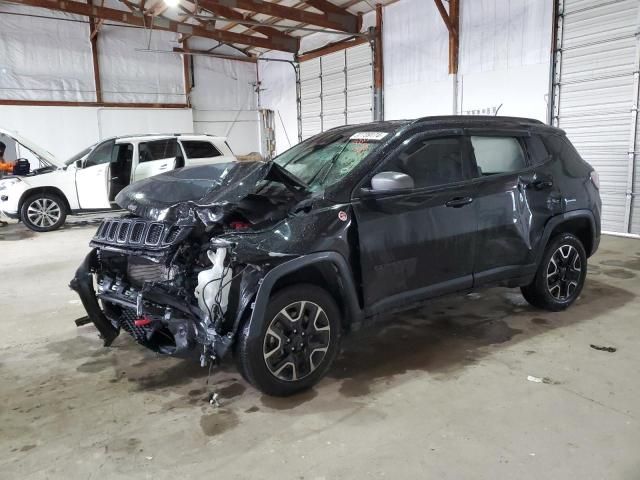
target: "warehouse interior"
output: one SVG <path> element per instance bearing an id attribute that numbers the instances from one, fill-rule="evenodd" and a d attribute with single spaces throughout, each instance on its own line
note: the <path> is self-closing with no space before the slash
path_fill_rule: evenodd
<path id="1" fill-rule="evenodd" d="M 530 306 L 517 289 L 498 286 L 436 299 L 349 334 L 327 376 L 312 388 L 284 399 L 266 395 L 245 381 L 231 360 L 204 369 L 197 360 L 173 358 L 147 351 L 123 334 L 105 349 L 94 325 L 73 323 L 87 314 L 70 283 L 102 221 L 124 213 L 111 199 L 85 208 L 77 185 L 80 207 L 59 230 L 36 232 L 0 206 L 0 418 L 0 478 L 154 478 L 210 476 L 239 479 L 272 477 L 306 479 L 345 478 L 636 478 L 640 475 L 639 374 L 640 242 L 640 0 L 71 0 L 0 0 L 0 140 L 5 146 L 3 163 L 27 159 L 32 170 L 46 166 L 43 157 L 67 161 L 88 147 L 115 137 L 143 143 L 146 135 L 168 134 L 178 138 L 219 138 L 239 161 L 270 160 L 316 135 L 340 126 L 441 116 L 522 117 L 562 129 L 581 157 L 597 171 L 602 205 L 600 247 L 589 260 L 585 285 L 574 306 L 551 313 Z"/>

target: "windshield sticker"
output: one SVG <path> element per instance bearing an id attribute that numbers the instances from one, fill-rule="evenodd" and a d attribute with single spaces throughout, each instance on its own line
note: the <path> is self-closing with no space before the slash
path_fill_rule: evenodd
<path id="1" fill-rule="evenodd" d="M 350 140 L 356 140 L 375 141 L 379 141 L 385 138 L 388 134 L 388 132 L 359 132 L 354 134 L 350 138 Z"/>

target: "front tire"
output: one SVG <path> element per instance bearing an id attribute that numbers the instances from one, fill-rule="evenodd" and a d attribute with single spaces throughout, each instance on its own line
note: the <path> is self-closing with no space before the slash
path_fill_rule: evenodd
<path id="1" fill-rule="evenodd" d="M 26 199 L 21 208 L 20 214 L 22 222 L 30 229 L 37 232 L 46 232 L 55 230 L 64 225 L 66 218 L 66 210 L 64 201 L 58 195 L 49 193 L 39 193 L 31 196 Z"/>
<path id="2" fill-rule="evenodd" d="M 324 290 L 314 285 L 301 284 L 288 287 L 276 292 L 270 300 L 263 318 L 248 320 L 239 334 L 236 350 L 236 360 L 240 371 L 246 380 L 267 395 L 276 396 L 288 396 L 309 388 L 315 384 L 326 374 L 338 353 L 341 334 L 341 323 L 340 312 L 333 298 Z"/>
<path id="3" fill-rule="evenodd" d="M 583 288 L 587 272 L 587 259 L 584 247 L 579 239 L 572 234 L 564 233 L 555 237 L 549 242 L 532 283 L 520 289 L 524 297 L 532 306 L 552 311 L 559 311 L 568 308 L 579 296 Z"/>

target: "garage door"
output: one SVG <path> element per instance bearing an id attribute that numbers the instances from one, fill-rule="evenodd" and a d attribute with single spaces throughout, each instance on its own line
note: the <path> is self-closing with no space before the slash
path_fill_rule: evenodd
<path id="1" fill-rule="evenodd" d="M 640 201 L 637 197 L 640 187 L 639 155 L 633 150 L 640 150 L 637 113 L 638 97 L 638 72 L 640 60 L 640 40 L 637 35 L 640 29 L 640 2 L 636 0 L 603 1 L 599 0 L 561 0 L 558 20 L 558 42 L 555 57 L 554 102 L 554 124 L 564 130 L 584 158 L 596 168 L 600 175 L 603 204 L 603 231 L 640 233 Z"/>
<path id="2" fill-rule="evenodd" d="M 371 46 L 367 43 L 302 62 L 300 66 L 300 122 L 303 139 L 341 125 L 369 122 L 373 120 L 373 60 Z"/>

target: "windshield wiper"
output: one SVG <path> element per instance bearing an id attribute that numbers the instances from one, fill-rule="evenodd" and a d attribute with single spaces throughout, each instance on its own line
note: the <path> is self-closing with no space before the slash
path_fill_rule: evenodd
<path id="1" fill-rule="evenodd" d="M 322 172 L 326 169 L 326 173 L 324 175 L 321 179 L 320 184 L 324 181 L 333 167 L 337 162 L 338 159 L 345 150 L 349 144 L 348 140 L 342 147 L 328 162 L 323 165 L 313 177 L 309 180 L 308 184 L 311 185 Z M 327 169 L 327 165 L 329 168 Z"/>

